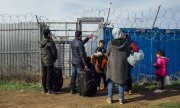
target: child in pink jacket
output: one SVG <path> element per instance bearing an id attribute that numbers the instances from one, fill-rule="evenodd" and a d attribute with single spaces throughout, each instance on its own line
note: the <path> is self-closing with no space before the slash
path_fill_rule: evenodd
<path id="1" fill-rule="evenodd" d="M 165 57 L 165 54 L 163 50 L 161 50 L 156 53 L 157 59 L 157 63 L 154 64 L 155 69 L 156 67 L 156 73 L 155 71 L 156 77 L 156 81 L 160 82 L 159 87 L 160 88 L 155 91 L 156 92 L 162 92 L 160 91 L 164 89 L 164 79 L 167 75 L 167 66 L 169 59 Z"/>

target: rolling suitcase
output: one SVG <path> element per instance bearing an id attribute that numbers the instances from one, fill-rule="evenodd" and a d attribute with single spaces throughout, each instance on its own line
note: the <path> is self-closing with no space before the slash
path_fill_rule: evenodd
<path id="1" fill-rule="evenodd" d="M 55 92 L 59 92 L 61 89 L 63 84 L 63 80 L 62 69 L 59 67 L 54 67 L 53 78 L 52 83 L 52 87 Z"/>
<path id="2" fill-rule="evenodd" d="M 78 75 L 78 91 L 80 96 L 92 96 L 96 94 L 97 92 L 97 85 L 96 78 L 96 74 L 94 70 L 80 70 L 79 74 Z"/>

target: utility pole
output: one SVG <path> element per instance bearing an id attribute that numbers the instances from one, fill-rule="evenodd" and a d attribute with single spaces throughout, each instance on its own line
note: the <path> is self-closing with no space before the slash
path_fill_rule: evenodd
<path id="1" fill-rule="evenodd" d="M 108 12 L 107 21 L 108 23 L 108 20 L 110 12 L 112 2 L 111 1 L 108 7 Z"/>
<path id="2" fill-rule="evenodd" d="M 158 16 L 161 5 L 159 5 L 159 7 L 154 21 L 153 24 L 152 28 L 154 28 L 155 23 L 157 19 L 157 15 Z"/>
<path id="3" fill-rule="evenodd" d="M 161 5 L 159 5 L 159 7 L 154 21 L 153 24 L 152 28 L 154 28 L 156 20 L 157 20 L 157 16 L 158 16 Z M 158 41 L 157 39 L 158 43 L 158 47 L 157 45 L 158 48 L 157 48 L 159 51 L 159 32 L 157 35 Z"/>

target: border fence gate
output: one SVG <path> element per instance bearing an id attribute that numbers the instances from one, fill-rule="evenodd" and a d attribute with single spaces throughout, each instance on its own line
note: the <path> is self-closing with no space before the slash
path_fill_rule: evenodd
<path id="1" fill-rule="evenodd" d="M 96 40 L 92 41 L 90 41 L 85 45 L 87 54 L 89 57 L 97 45 L 97 40 L 101 38 L 102 38 L 103 32 L 102 34 L 103 28 L 99 29 L 98 28 L 97 26 L 97 31 L 89 31 L 83 30 L 82 24 L 96 24 L 101 25 L 103 21 L 103 18 L 95 18 L 91 17 L 93 18 L 80 18 L 75 22 L 39 22 L 41 23 L 33 22 L 29 22 L 7 23 L 1 23 L 0 26 L 0 80 L 4 81 L 9 80 L 14 80 L 30 82 L 36 82 L 40 81 L 41 77 L 41 71 L 40 42 L 43 38 L 43 36 L 42 31 L 45 26 L 47 26 L 52 30 L 53 36 L 53 40 L 55 41 L 57 49 L 58 49 L 58 58 L 56 62 L 55 61 L 55 66 L 60 67 L 62 68 L 63 72 L 64 78 L 69 78 L 71 75 L 71 55 L 70 43 L 74 38 L 74 34 L 76 30 L 82 30 L 83 36 L 87 37 L 87 33 L 92 32 L 99 32 L 99 34 L 95 34 Z"/>

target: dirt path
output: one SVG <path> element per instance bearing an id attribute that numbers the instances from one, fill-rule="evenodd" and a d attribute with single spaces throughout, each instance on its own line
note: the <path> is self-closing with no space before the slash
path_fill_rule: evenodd
<path id="1" fill-rule="evenodd" d="M 0 90 L 0 108 L 92 108 L 105 107 L 105 108 L 110 105 L 105 102 L 105 101 L 107 93 L 106 91 L 102 92 L 99 92 L 96 96 L 92 97 L 82 97 L 77 94 L 72 95 L 67 91 L 63 90 L 61 94 L 51 95 L 43 94 L 38 91 L 10 91 Z M 168 90 L 164 92 L 159 94 L 155 94 L 152 92 L 148 91 L 140 92 L 136 92 L 135 94 L 128 96 L 130 95 L 125 94 L 126 104 L 122 105 L 118 105 L 118 95 L 116 92 L 114 96 L 114 101 L 112 106 L 124 107 L 129 108 L 146 108 L 150 106 L 157 105 L 160 103 L 165 102 L 180 102 L 180 90 Z"/>

